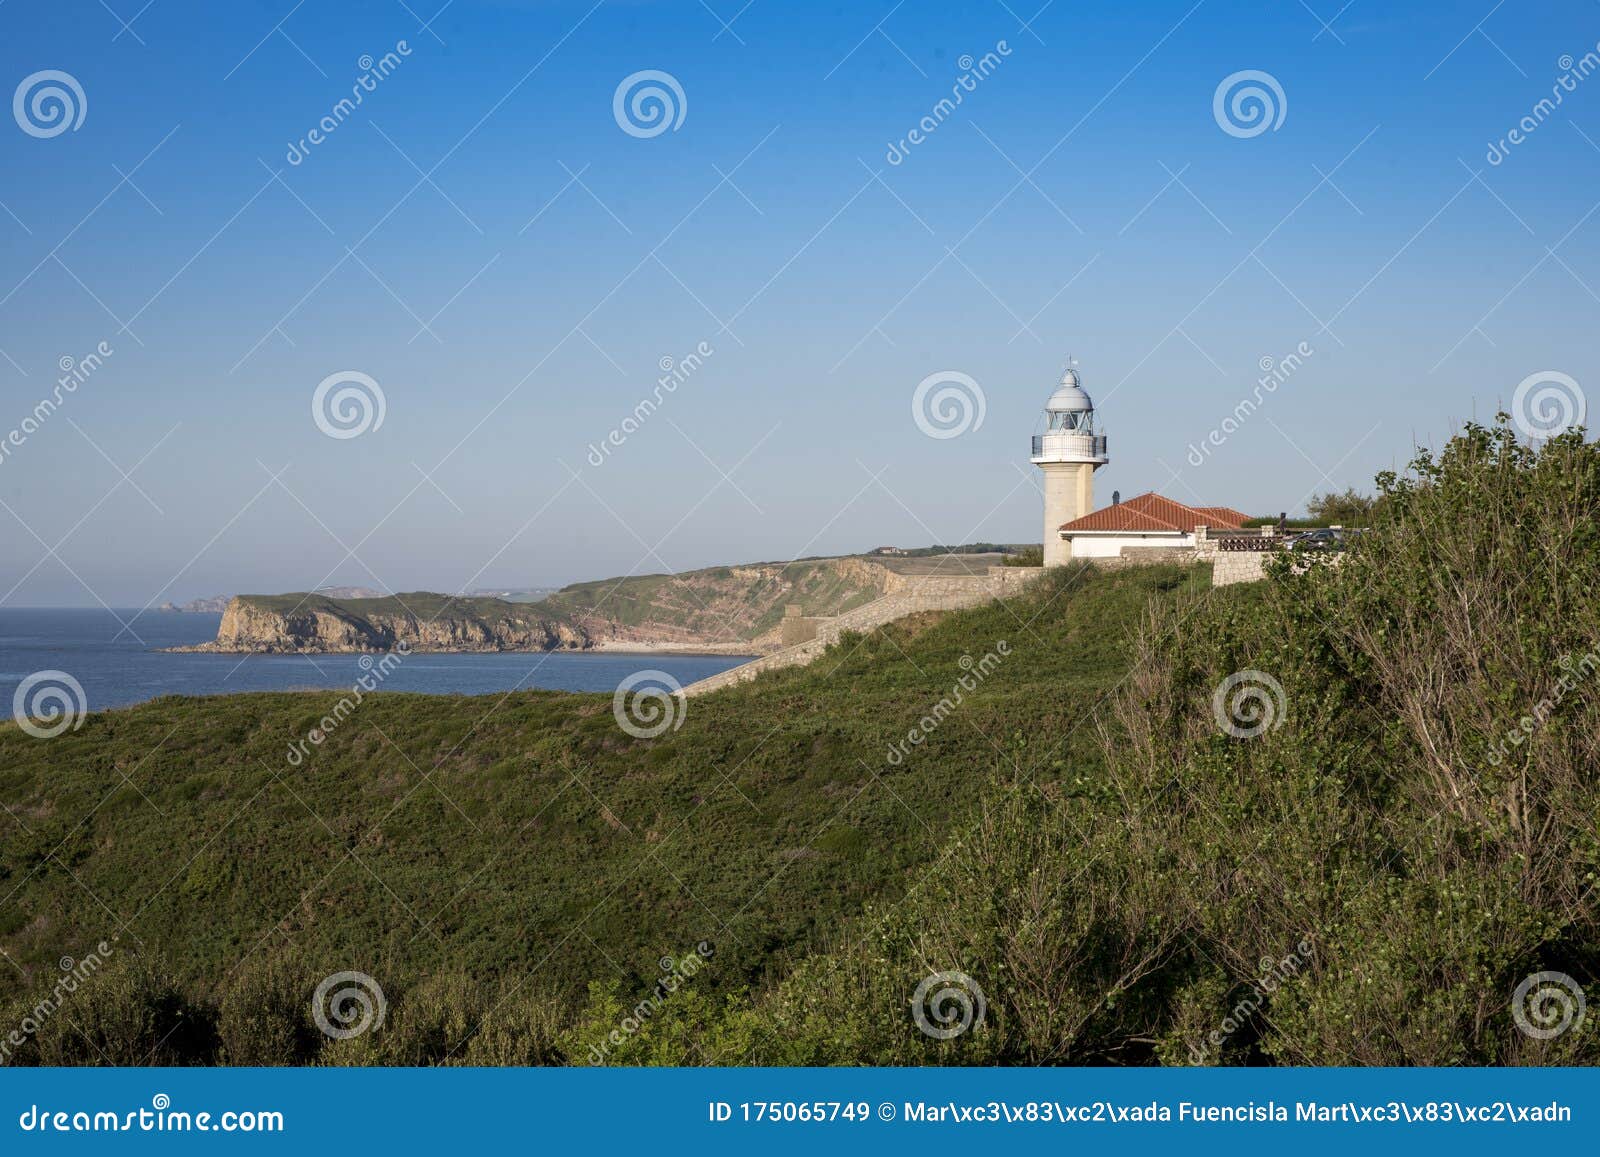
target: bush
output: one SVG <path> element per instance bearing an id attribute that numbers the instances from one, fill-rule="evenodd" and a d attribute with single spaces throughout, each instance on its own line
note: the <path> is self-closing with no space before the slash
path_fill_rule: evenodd
<path id="1" fill-rule="evenodd" d="M 218 1019 L 222 1063 L 237 1066 L 273 1066 L 306 1064 L 315 1057 L 322 1039 L 311 1017 L 311 1003 L 316 981 L 306 982 L 303 964 L 290 956 L 274 955 L 249 959 L 239 970 L 220 1004 Z"/>
<path id="2" fill-rule="evenodd" d="M 566 1057 L 561 1042 L 568 1021 L 565 1004 L 531 982 L 508 981 L 493 987 L 458 973 L 446 973 L 427 978 L 390 1000 L 382 1022 L 351 1038 L 326 1040 L 319 1060 L 332 1065 L 432 1066 L 437 1065 L 544 1065 L 564 1063 Z"/>
<path id="3" fill-rule="evenodd" d="M 216 1052 L 216 1032 L 213 1014 L 181 993 L 164 968 L 144 958 L 119 954 L 101 971 L 85 980 L 61 1007 L 41 1021 L 35 1038 L 38 1063 L 49 1066 L 73 1065 L 152 1066 L 210 1063 Z"/>

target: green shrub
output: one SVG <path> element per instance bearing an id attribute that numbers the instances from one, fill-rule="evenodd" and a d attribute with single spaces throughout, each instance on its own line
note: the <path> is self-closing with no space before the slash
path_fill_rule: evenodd
<path id="1" fill-rule="evenodd" d="M 141 956 L 119 953 L 100 971 L 84 981 L 61 1007 L 40 1022 L 36 1036 L 39 1063 L 49 1066 L 73 1065 L 152 1066 L 209 1063 L 216 1054 L 216 1035 L 213 1014 L 184 995 L 163 967 Z"/>
<path id="2" fill-rule="evenodd" d="M 304 964 L 294 957 L 276 954 L 250 958 L 235 974 L 219 1006 L 218 1025 L 222 1063 L 235 1066 L 273 1066 L 306 1064 L 315 1056 L 322 1039 L 311 1017 L 311 1003 L 316 980 L 307 981 Z"/>

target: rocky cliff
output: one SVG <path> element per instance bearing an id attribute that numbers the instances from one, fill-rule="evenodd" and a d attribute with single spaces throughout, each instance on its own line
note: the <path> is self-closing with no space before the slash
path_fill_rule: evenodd
<path id="1" fill-rule="evenodd" d="M 778 563 L 755 563 L 660 575 L 646 575 L 569 585 L 539 604 L 539 608 L 580 626 L 600 646 L 615 649 L 679 649 L 733 653 L 765 652 L 779 647 L 780 624 L 787 606 L 798 605 L 806 615 L 837 615 L 881 596 L 893 580 L 892 572 L 878 562 L 853 556 Z"/>
<path id="2" fill-rule="evenodd" d="M 589 635 L 571 623 L 539 613 L 534 607 L 481 598 L 449 598 L 424 592 L 371 599 L 333 599 L 317 595 L 237 596 L 227 604 L 214 642 L 175 650 L 245 653 L 321 653 L 386 651 L 403 642 L 415 651 L 540 651 L 588 648 Z"/>

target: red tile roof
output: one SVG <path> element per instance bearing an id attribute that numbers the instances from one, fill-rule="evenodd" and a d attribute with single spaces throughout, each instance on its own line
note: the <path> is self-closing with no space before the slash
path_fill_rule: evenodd
<path id="1" fill-rule="evenodd" d="M 1150 492 L 1091 513 L 1061 526 L 1062 531 L 1150 532 L 1191 533 L 1200 525 L 1239 528 L 1246 518 L 1244 514 L 1226 507 L 1192 507 Z"/>
<path id="2" fill-rule="evenodd" d="M 1102 509 L 1063 525 L 1060 529 L 1066 531 L 1158 532 L 1176 533 L 1178 528 L 1170 523 L 1123 504 Z"/>
<path id="3" fill-rule="evenodd" d="M 1206 506 L 1194 508 L 1214 519 L 1204 525 L 1231 528 L 1241 528 L 1243 524 L 1250 516 L 1231 508 L 1219 506 Z"/>

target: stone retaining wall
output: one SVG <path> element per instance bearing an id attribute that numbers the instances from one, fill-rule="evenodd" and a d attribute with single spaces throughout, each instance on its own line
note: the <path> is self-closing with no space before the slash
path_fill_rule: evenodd
<path id="1" fill-rule="evenodd" d="M 1132 547 L 1124 546 L 1118 557 L 1096 557 L 1079 561 L 1092 563 L 1100 569 L 1117 570 L 1132 566 L 1167 564 L 1172 565 L 1191 565 L 1201 560 L 1193 547 Z"/>

